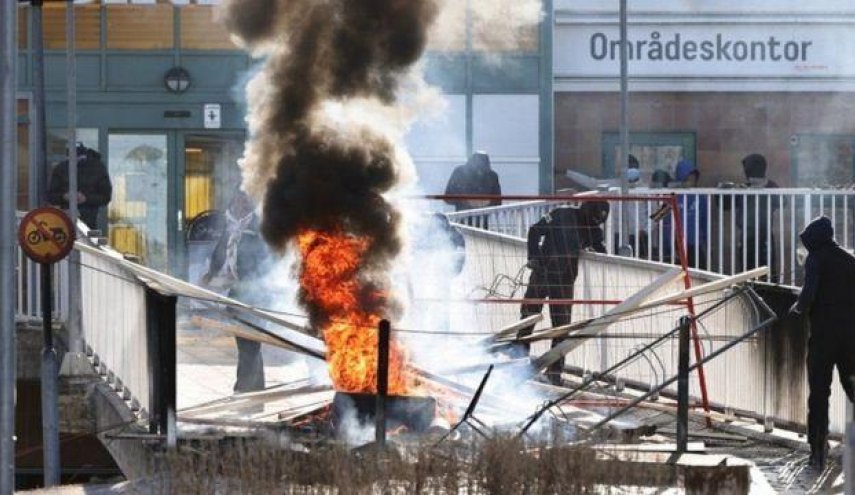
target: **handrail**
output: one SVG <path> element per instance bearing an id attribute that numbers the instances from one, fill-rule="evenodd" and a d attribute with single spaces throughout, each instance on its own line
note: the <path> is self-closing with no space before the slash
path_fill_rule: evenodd
<path id="1" fill-rule="evenodd" d="M 814 218 L 823 214 L 832 220 L 839 244 L 850 250 L 855 249 L 855 189 L 774 188 L 766 189 L 732 188 L 697 188 L 693 189 L 633 189 L 627 200 L 617 201 L 611 191 L 584 193 L 608 199 L 611 204 L 611 212 L 605 226 L 606 242 L 609 252 L 651 261 L 676 263 L 675 226 L 680 224 L 691 267 L 724 274 L 732 274 L 762 265 L 769 265 L 772 273 L 770 281 L 791 286 L 799 285 L 803 277 L 801 245 L 797 235 Z M 532 224 L 557 205 L 578 198 L 579 194 L 568 197 L 544 197 L 540 200 L 448 213 L 449 220 L 457 224 L 523 238 Z M 671 213 L 666 214 L 664 220 L 654 220 L 651 216 L 663 203 L 659 198 L 676 194 L 680 209 L 680 222 L 676 222 Z"/>

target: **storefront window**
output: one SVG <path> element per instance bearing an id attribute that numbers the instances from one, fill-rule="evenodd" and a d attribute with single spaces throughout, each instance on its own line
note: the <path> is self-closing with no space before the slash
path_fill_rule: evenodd
<path id="1" fill-rule="evenodd" d="M 110 244 L 121 253 L 137 256 L 144 265 L 166 272 L 168 265 L 167 204 L 168 195 L 167 138 L 165 134 L 110 134 L 108 141 L 108 162 L 113 188 L 113 195 L 108 214 Z"/>
<path id="2" fill-rule="evenodd" d="M 630 137 L 630 153 L 637 158 L 640 164 L 641 177 L 642 183 L 649 183 L 654 171 L 663 170 L 673 177 L 678 161 L 685 159 L 695 162 L 696 146 L 696 138 L 694 133 L 632 133 Z M 603 177 L 613 177 L 618 169 L 617 164 L 620 151 L 620 138 L 619 133 L 613 132 L 603 133 L 602 149 L 604 169 Z"/>

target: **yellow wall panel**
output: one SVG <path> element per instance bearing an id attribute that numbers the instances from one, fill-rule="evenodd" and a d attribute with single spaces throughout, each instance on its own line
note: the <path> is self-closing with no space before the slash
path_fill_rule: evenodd
<path id="1" fill-rule="evenodd" d="M 83 50 L 100 48 L 100 23 L 101 9 L 100 5 L 78 5 L 75 9 L 75 48 Z M 45 3 L 43 10 L 44 45 L 46 49 L 60 50 L 66 48 L 66 9 L 63 3 Z"/>
<path id="2" fill-rule="evenodd" d="M 167 49 L 173 48 L 174 44 L 173 6 L 168 4 L 144 5 L 118 4 L 107 5 L 107 49 L 125 49 L 144 50 Z"/>

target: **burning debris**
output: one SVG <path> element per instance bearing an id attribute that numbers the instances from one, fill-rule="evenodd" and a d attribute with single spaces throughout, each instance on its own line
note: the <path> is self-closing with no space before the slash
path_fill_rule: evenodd
<path id="1" fill-rule="evenodd" d="M 395 316 L 397 306 L 390 291 L 389 268 L 401 248 L 399 213 L 384 196 L 394 189 L 402 175 L 408 175 L 412 163 L 400 144 L 400 128 L 375 117 L 395 114 L 399 92 L 424 51 L 428 30 L 439 8 L 434 0 L 371 0 L 356 2 L 341 0 L 232 0 L 223 5 L 224 21 L 238 41 L 256 55 L 266 57 L 264 68 L 248 85 L 250 138 L 243 161 L 244 187 L 263 203 L 262 234 L 279 252 L 295 244 L 301 256 L 300 301 L 309 311 L 312 327 L 321 331 L 328 347 L 327 359 L 336 389 L 353 393 L 373 392 L 376 381 L 376 327 L 380 319 Z M 399 344 L 393 344 L 390 363 L 390 393 L 405 394 L 412 392 L 404 375 L 406 356 Z"/>

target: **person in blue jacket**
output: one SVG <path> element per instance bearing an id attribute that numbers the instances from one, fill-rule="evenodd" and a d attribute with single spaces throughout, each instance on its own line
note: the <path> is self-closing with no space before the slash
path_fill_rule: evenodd
<path id="1" fill-rule="evenodd" d="M 828 412 L 833 370 L 836 365 L 842 386 L 850 401 L 855 401 L 853 381 L 855 372 L 855 330 L 853 326 L 852 309 L 855 305 L 855 256 L 840 247 L 834 239 L 834 230 L 830 220 L 823 216 L 812 221 L 799 236 L 809 254 L 805 263 L 805 281 L 797 301 L 791 309 L 792 314 L 808 314 L 810 326 L 807 363 L 809 388 L 808 409 L 808 439 L 811 450 L 810 464 L 819 468 L 823 467 L 827 458 L 828 446 L 827 442 L 829 418 Z"/>
<path id="2" fill-rule="evenodd" d="M 681 213 L 681 219 L 684 232 L 684 240 L 689 266 L 694 268 L 709 269 L 707 248 L 708 228 L 708 202 L 707 197 L 699 194 L 679 194 L 677 198 Z M 683 159 L 676 165 L 674 180 L 671 185 L 678 188 L 697 188 L 700 178 L 700 172 L 692 161 Z M 671 243 L 672 223 L 672 215 L 667 215 L 662 222 L 663 234 L 663 244 L 667 247 L 672 247 L 676 250 L 676 242 Z M 674 262 L 680 262 L 675 252 Z"/>

